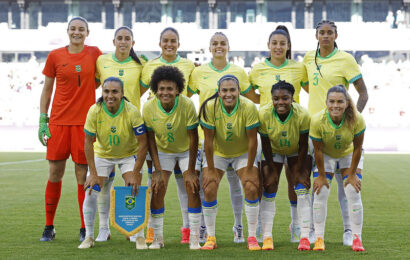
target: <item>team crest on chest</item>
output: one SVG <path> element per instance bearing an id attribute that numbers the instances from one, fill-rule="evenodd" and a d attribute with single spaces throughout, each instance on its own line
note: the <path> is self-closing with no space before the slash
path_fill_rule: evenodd
<path id="1" fill-rule="evenodd" d="M 286 137 L 287 135 L 287 131 L 282 131 L 281 134 L 282 137 Z"/>
<path id="2" fill-rule="evenodd" d="M 232 123 L 228 123 L 227 122 L 226 127 L 228 130 L 232 129 Z"/>
<path id="3" fill-rule="evenodd" d="M 166 126 L 168 130 L 172 129 L 172 124 L 171 123 L 167 123 Z"/>
<path id="4" fill-rule="evenodd" d="M 115 126 L 111 126 L 111 131 L 112 133 L 116 133 L 116 127 Z"/>
<path id="5" fill-rule="evenodd" d="M 81 72 L 81 65 L 77 65 L 75 66 L 76 72 Z"/>
<path id="6" fill-rule="evenodd" d="M 320 64 L 318 64 L 316 69 L 319 71 L 320 70 L 322 65 Z"/>
<path id="7" fill-rule="evenodd" d="M 123 76 L 124 75 L 124 71 L 125 70 L 121 69 L 119 71 L 119 76 Z"/>
<path id="8" fill-rule="evenodd" d="M 275 75 L 275 77 L 276 81 L 280 81 L 280 75 Z"/>
<path id="9" fill-rule="evenodd" d="M 341 135 L 336 135 L 335 137 L 336 141 L 340 141 L 341 139 Z"/>

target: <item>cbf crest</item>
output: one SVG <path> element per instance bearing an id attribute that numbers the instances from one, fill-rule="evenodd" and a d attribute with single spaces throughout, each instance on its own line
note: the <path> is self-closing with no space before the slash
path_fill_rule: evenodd
<path id="1" fill-rule="evenodd" d="M 167 129 L 170 130 L 172 129 L 172 124 L 171 123 L 167 123 L 166 126 Z"/>
<path id="2" fill-rule="evenodd" d="M 81 65 L 77 65 L 75 66 L 76 72 L 81 72 Z"/>
<path id="3" fill-rule="evenodd" d="M 227 129 L 230 130 L 232 129 L 232 123 L 227 123 L 226 126 Z"/>
<path id="4" fill-rule="evenodd" d="M 276 81 L 280 81 L 280 75 L 275 75 L 275 77 Z"/>
<path id="5" fill-rule="evenodd" d="M 111 126 L 111 131 L 112 133 L 116 133 L 116 127 L 115 126 Z"/>
<path id="6" fill-rule="evenodd" d="M 119 76 L 123 76 L 124 75 L 124 71 L 125 70 L 121 69 L 119 71 Z"/>
<path id="7" fill-rule="evenodd" d="M 287 137 L 287 131 L 282 131 L 281 134 L 282 137 Z"/>
<path id="8" fill-rule="evenodd" d="M 132 196 L 126 196 L 125 199 L 125 208 L 129 209 L 127 210 L 133 210 L 131 209 L 135 208 L 135 198 Z"/>

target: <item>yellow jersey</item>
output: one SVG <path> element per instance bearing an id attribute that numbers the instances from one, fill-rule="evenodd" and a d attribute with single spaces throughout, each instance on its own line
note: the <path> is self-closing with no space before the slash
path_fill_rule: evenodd
<path id="1" fill-rule="evenodd" d="M 176 67 L 181 71 L 184 76 L 185 82 L 185 88 L 181 94 L 187 96 L 187 87 L 190 77 L 191 73 L 195 67 L 194 63 L 186 58 L 181 58 L 178 54 L 176 58 L 173 62 L 168 62 L 161 57 L 152 60 L 147 63 L 144 67 L 140 81 L 140 83 L 143 87 L 148 88 L 150 87 L 150 83 L 152 75 L 156 68 L 166 65 L 167 66 L 172 66 Z"/>
<path id="2" fill-rule="evenodd" d="M 311 115 L 314 115 L 326 107 L 326 101 L 327 91 L 333 86 L 341 84 L 348 88 L 350 83 L 354 82 L 358 79 L 362 77 L 359 67 L 352 55 L 334 48 L 334 50 L 326 57 L 322 57 L 318 54 L 316 61 L 320 70 L 320 74 L 315 62 L 315 57 L 316 51 L 311 51 L 306 54 L 303 61 L 308 75 L 309 83 L 309 97 L 308 110 Z"/>
<path id="3" fill-rule="evenodd" d="M 124 96 L 126 96 L 133 105 L 140 109 L 140 85 L 139 81 L 143 67 L 147 60 L 143 55 L 139 57 L 142 64 L 139 64 L 130 57 L 129 57 L 123 61 L 119 61 L 116 57 L 114 53 L 99 56 L 96 65 L 96 77 L 102 84 L 107 78 L 112 77 L 116 77 L 122 80 L 124 85 Z"/>
<path id="4" fill-rule="evenodd" d="M 198 119 L 193 102 L 187 96 L 178 95 L 175 100 L 174 106 L 170 112 L 166 112 L 163 108 L 159 99 L 156 97 L 147 101 L 144 105 L 143 112 L 143 116 L 147 131 L 151 131 L 155 133 L 156 144 L 159 151 L 165 153 L 181 153 L 189 150 L 189 136 L 188 131 L 198 127 Z"/>
<path id="5" fill-rule="evenodd" d="M 232 112 L 228 113 L 223 105 L 220 97 L 207 103 L 205 108 L 207 119 L 201 118 L 200 124 L 204 127 L 215 131 L 214 142 L 213 141 L 215 155 L 226 158 L 238 157 L 249 151 L 248 150 L 248 139 L 246 131 L 254 128 L 259 127 L 258 112 L 254 103 L 245 97 L 239 96 L 236 104 Z"/>
<path id="6" fill-rule="evenodd" d="M 122 100 L 118 111 L 114 114 L 110 113 L 107 108 L 105 102 L 92 105 L 88 112 L 84 129 L 85 133 L 91 136 L 96 136 L 96 141 L 94 144 L 94 151 L 96 156 L 101 158 L 118 159 L 136 155 L 138 151 L 138 142 L 135 136 L 145 134 L 145 127 L 139 110 L 129 102 Z"/>
<path id="7" fill-rule="evenodd" d="M 195 68 L 191 75 L 188 88 L 189 91 L 194 94 L 199 92 L 199 96 L 200 106 L 208 98 L 215 94 L 218 90 L 217 84 L 220 78 L 225 75 L 229 74 L 233 75 L 237 77 L 240 85 L 241 94 L 245 94 L 249 91 L 251 87 L 246 72 L 240 67 L 234 64 L 230 64 L 229 61 L 223 70 L 217 70 L 212 64 L 212 62 L 210 62 Z"/>
<path id="8" fill-rule="evenodd" d="M 361 114 L 357 112 L 356 117 L 356 121 L 352 129 L 348 128 L 344 122 L 345 118 L 344 115 L 340 125 L 335 125 L 332 120 L 326 108 L 320 112 L 312 116 L 309 135 L 311 139 L 315 141 L 319 141 L 323 143 L 323 153 L 324 153 L 334 158 L 341 158 L 353 152 L 353 141 L 354 137 L 359 136 L 364 133 L 366 127 L 365 122 Z"/>
<path id="9" fill-rule="evenodd" d="M 275 110 L 272 102 L 266 105 L 259 110 L 259 119 L 260 123 L 259 132 L 261 136 L 269 137 L 271 144 L 273 154 L 290 155 L 297 153 L 299 149 L 299 139 L 301 134 L 305 134 L 309 132 L 310 122 L 310 117 L 306 109 L 296 103 L 292 103 L 290 112 L 285 121 L 281 120 Z"/>
<path id="10" fill-rule="evenodd" d="M 249 75 L 249 79 L 251 84 L 254 89 L 259 89 L 260 95 L 260 108 L 272 102 L 272 97 L 271 92 L 272 86 L 280 80 L 284 80 L 294 86 L 295 90 L 293 97 L 295 102 L 299 103 L 299 94 L 301 90 L 301 87 L 308 85 L 308 80 L 306 71 L 305 67 L 302 63 L 292 60 L 286 59 L 282 65 L 278 67 L 272 64 L 268 58 L 266 58 L 265 61 L 257 64 L 253 67 Z"/>

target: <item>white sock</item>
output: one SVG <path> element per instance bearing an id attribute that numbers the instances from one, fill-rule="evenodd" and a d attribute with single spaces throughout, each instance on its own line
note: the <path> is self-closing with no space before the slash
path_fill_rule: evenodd
<path id="1" fill-rule="evenodd" d="M 326 186 L 322 186 L 321 190 L 320 190 L 319 194 L 315 193 L 315 200 L 313 204 L 313 216 L 315 232 L 316 239 L 320 237 L 324 239 L 325 225 L 327 213 L 327 202 L 329 195 L 329 190 Z"/>
<path id="2" fill-rule="evenodd" d="M 202 170 L 201 170 L 199 178 L 200 184 L 199 196 L 200 195 L 201 202 L 204 201 L 204 192 L 202 188 Z M 202 210 L 201 217 L 201 227 L 206 227 L 206 226 L 204 218 L 204 213 Z"/>
<path id="3" fill-rule="evenodd" d="M 290 201 L 290 209 L 291 219 L 291 223 L 292 227 L 299 227 L 299 223 L 297 207 L 297 201 Z"/>
<path id="4" fill-rule="evenodd" d="M 185 228 L 189 228 L 188 206 L 188 198 L 185 186 L 183 177 L 181 172 L 181 174 L 175 174 L 175 178 L 177 185 L 177 191 L 180 204 L 181 211 L 183 223 L 183 227 Z"/>
<path id="5" fill-rule="evenodd" d="M 227 179 L 229 184 L 230 195 L 235 221 L 235 225 L 242 225 L 243 203 L 242 186 L 238 176 L 237 176 L 236 172 L 232 169 L 228 169 L 226 172 Z"/>
<path id="6" fill-rule="evenodd" d="M 190 236 L 199 237 L 199 232 L 201 220 L 202 212 L 198 213 L 188 213 L 189 219 Z"/>
<path id="7" fill-rule="evenodd" d="M 275 200 L 276 193 L 269 194 L 264 192 L 261 200 L 260 209 L 260 220 L 262 224 L 262 229 L 263 239 L 265 239 L 269 237 L 272 237 L 272 230 L 276 211 Z"/>
<path id="8" fill-rule="evenodd" d="M 342 174 L 334 174 L 338 187 L 338 199 L 340 207 L 342 217 L 344 226 L 344 230 L 348 229 L 352 230 L 351 223 L 349 216 L 349 211 L 347 198 L 345 192 L 343 179 L 342 181 Z"/>
<path id="9" fill-rule="evenodd" d="M 203 205 L 202 207 L 204 218 L 205 223 L 207 230 L 208 237 L 211 236 L 215 237 L 215 227 L 217 211 L 217 200 L 210 202 L 203 201 Z"/>
<path id="10" fill-rule="evenodd" d="M 108 180 L 104 183 L 102 188 L 101 191 L 98 196 L 97 203 L 99 215 L 99 229 L 109 229 L 110 204 L 110 193 L 114 180 L 113 176 L 112 178 L 108 178 Z"/>
<path id="11" fill-rule="evenodd" d="M 259 206 L 259 198 L 254 201 L 247 200 L 245 197 L 245 213 L 247 218 L 248 230 L 248 237 L 256 237 L 256 232 L 258 220 Z"/>
<path id="12" fill-rule="evenodd" d="M 89 189 L 87 189 L 85 193 L 85 198 L 83 204 L 83 213 L 86 231 L 86 237 L 89 237 L 94 238 L 94 225 L 95 217 L 97 209 L 97 204 L 98 192 L 94 190 L 93 189 L 90 196 L 89 193 Z"/>
<path id="13" fill-rule="evenodd" d="M 346 195 L 348 200 L 348 205 L 350 216 L 352 228 L 352 231 L 353 235 L 357 235 L 361 241 L 361 236 L 363 220 L 363 207 L 361 199 L 361 192 L 357 193 L 355 189 L 353 188 L 351 184 L 347 184 L 345 188 Z"/>
<path id="14" fill-rule="evenodd" d="M 301 184 L 297 184 L 295 188 L 295 192 L 297 195 L 297 208 L 299 219 L 298 219 L 301 232 L 301 238 L 308 238 L 311 226 L 312 220 L 311 216 L 312 212 L 311 203 L 309 192 L 305 187 L 305 186 Z"/>
<path id="15" fill-rule="evenodd" d="M 163 231 L 164 213 L 164 208 L 161 209 L 157 210 L 155 210 L 151 209 L 151 221 L 152 227 L 154 230 L 154 236 L 155 238 L 159 237 L 163 237 Z"/>

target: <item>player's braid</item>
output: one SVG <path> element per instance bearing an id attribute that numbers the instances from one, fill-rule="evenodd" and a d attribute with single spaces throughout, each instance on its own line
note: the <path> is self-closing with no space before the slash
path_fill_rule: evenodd
<path id="1" fill-rule="evenodd" d="M 219 96 L 219 92 L 216 92 L 216 93 L 204 101 L 200 108 L 199 115 L 199 119 L 200 121 L 202 117 L 206 122 L 207 120 L 206 109 L 205 109 L 207 104 L 209 101 L 214 99 L 214 112 L 215 114 L 216 100 Z"/>
<path id="2" fill-rule="evenodd" d="M 271 91 L 271 93 L 272 95 L 275 90 L 287 90 L 290 94 L 291 92 L 292 97 L 294 96 L 295 90 L 294 86 L 290 83 L 283 80 L 280 80 L 272 86 Z"/>
<path id="3" fill-rule="evenodd" d="M 336 24 L 332 21 L 328 20 L 323 20 L 319 22 L 318 23 L 316 26 L 316 34 L 317 32 L 317 31 L 321 26 L 325 24 L 329 24 L 335 31 L 336 35 L 337 33 L 337 28 Z M 315 63 L 316 67 L 320 74 L 323 79 L 323 75 L 321 73 L 320 68 L 317 63 L 317 58 L 319 51 L 319 42 L 318 42 L 315 55 Z M 334 47 L 338 47 L 336 42 L 334 42 Z"/>
<path id="4" fill-rule="evenodd" d="M 134 50 L 132 46 L 129 53 L 129 55 L 130 57 L 139 64 L 141 65 L 142 64 L 140 60 Z M 118 28 L 117 28 L 115 32 L 114 37 L 115 38 L 117 34 L 120 30 L 124 29 L 130 32 L 132 39 L 134 38 L 132 30 L 127 26 L 122 26 Z"/>

